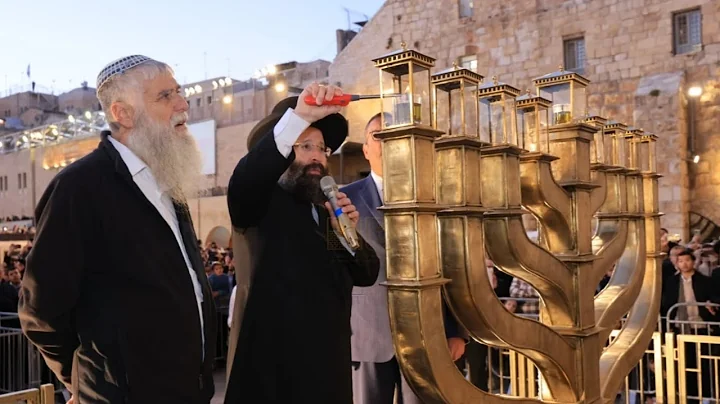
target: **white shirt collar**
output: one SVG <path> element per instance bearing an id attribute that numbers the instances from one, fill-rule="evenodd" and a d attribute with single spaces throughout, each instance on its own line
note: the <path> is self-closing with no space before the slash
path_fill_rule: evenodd
<path id="1" fill-rule="evenodd" d="M 375 184 L 379 194 L 380 194 L 381 200 L 383 196 L 383 178 L 378 175 L 373 171 L 371 171 L 370 174 Z"/>
<path id="2" fill-rule="evenodd" d="M 115 139 L 111 136 L 108 136 L 108 138 L 120 155 L 122 159 L 126 165 L 131 175 L 133 177 L 148 166 L 133 152 L 126 146 Z"/>

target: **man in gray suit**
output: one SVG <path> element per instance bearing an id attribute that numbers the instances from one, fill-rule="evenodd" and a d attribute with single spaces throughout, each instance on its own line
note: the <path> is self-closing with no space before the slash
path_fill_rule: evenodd
<path id="1" fill-rule="evenodd" d="M 381 114 L 376 114 L 369 121 L 365 129 L 365 142 L 363 146 L 363 152 L 371 167 L 370 175 L 341 189 L 354 202 L 363 220 L 358 221 L 357 232 L 375 251 L 380 260 L 380 270 L 376 283 L 371 287 L 353 287 L 351 321 L 352 334 L 351 339 L 353 369 L 353 404 L 393 404 L 394 395 L 397 390 L 398 404 L 422 403 L 420 399 L 413 393 L 400 371 L 395 355 L 390 326 L 386 286 L 381 285 L 387 278 L 386 265 L 384 222 L 381 210 L 383 190 L 381 141 L 374 136 L 381 128 Z M 466 342 L 460 335 L 459 326 L 453 317 L 445 307 L 445 330 L 451 355 L 454 361 L 463 356 Z M 384 119 L 388 120 L 392 118 L 386 112 Z"/>

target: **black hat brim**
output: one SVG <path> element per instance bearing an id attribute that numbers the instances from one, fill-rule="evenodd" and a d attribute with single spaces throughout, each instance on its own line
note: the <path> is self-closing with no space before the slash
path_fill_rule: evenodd
<path id="1" fill-rule="evenodd" d="M 341 114 L 338 113 L 329 115 L 324 118 L 309 125 L 318 129 L 322 133 L 326 147 L 329 147 L 334 152 L 344 143 L 348 135 L 349 128 L 347 120 Z M 272 133 L 275 126 L 289 108 L 296 108 L 298 97 L 289 97 L 279 102 L 273 109 L 271 113 L 256 124 L 250 132 L 248 136 L 247 145 L 249 151 L 257 144 L 261 137 Z"/>

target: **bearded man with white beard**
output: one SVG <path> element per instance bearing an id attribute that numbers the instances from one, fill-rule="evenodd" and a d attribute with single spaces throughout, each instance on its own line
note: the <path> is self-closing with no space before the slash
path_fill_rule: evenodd
<path id="1" fill-rule="evenodd" d="M 40 200 L 36 212 L 37 233 L 34 246 L 28 258 L 19 307 L 20 319 L 24 333 L 43 355 L 47 364 L 73 395 L 70 401 L 76 404 L 95 403 L 208 403 L 213 395 L 212 363 L 214 359 L 216 322 L 212 296 L 203 267 L 186 200 L 196 195 L 201 174 L 201 155 L 186 125 L 188 106 L 168 65 L 137 54 L 120 59 L 106 66 L 98 76 L 97 93 L 111 130 L 102 133 L 99 147 L 55 176 Z"/>

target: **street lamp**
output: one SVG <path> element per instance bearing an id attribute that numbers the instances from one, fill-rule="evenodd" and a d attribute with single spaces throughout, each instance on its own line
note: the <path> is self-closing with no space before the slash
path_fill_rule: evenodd
<path id="1" fill-rule="evenodd" d="M 231 104 L 233 101 L 233 99 L 231 95 L 230 94 L 223 96 L 222 102 L 227 105 L 227 104 Z"/>
<path id="2" fill-rule="evenodd" d="M 281 92 L 285 91 L 286 87 L 284 83 L 283 82 L 279 82 L 275 84 L 274 88 L 277 93 L 281 93 Z"/>
<path id="3" fill-rule="evenodd" d="M 702 87 L 698 86 L 691 86 L 688 91 L 688 95 L 691 97 L 699 97 L 702 93 Z"/>

